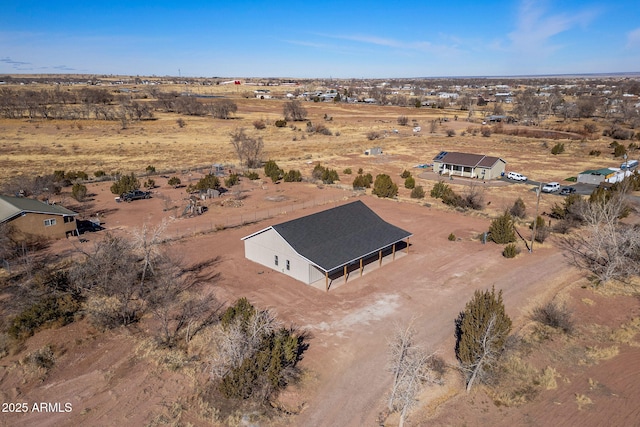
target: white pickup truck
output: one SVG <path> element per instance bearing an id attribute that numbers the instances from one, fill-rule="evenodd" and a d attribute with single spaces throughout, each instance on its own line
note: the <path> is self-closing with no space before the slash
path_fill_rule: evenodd
<path id="1" fill-rule="evenodd" d="M 552 182 L 545 184 L 542 188 L 542 192 L 548 193 L 552 193 L 558 191 L 560 188 L 560 184 L 557 182 Z"/>

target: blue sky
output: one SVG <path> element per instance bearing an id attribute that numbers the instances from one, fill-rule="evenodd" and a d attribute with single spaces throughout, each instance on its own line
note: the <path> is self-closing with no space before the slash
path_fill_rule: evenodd
<path id="1" fill-rule="evenodd" d="M 632 0 L 586 2 L 582 0 L 550 1 L 519 0 L 513 1 L 377 1 L 214 1 L 114 1 L 109 2 L 73 1 L 17 1 L 4 3 L 0 16 L 0 73 L 65 73 L 212 77 L 373 78 L 459 76 L 485 76 L 633 72 L 640 72 L 640 1 Z"/>

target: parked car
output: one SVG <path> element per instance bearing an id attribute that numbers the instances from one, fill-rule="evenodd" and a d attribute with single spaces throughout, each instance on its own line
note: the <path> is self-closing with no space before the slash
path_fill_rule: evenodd
<path id="1" fill-rule="evenodd" d="M 560 184 L 557 182 L 552 182 L 545 184 L 542 188 L 542 192 L 548 193 L 552 193 L 558 191 L 560 188 Z"/>
<path id="2" fill-rule="evenodd" d="M 573 187 L 565 187 L 561 189 L 560 194 L 563 195 L 568 195 L 576 193 L 576 189 Z"/>
<path id="3" fill-rule="evenodd" d="M 525 176 L 515 172 L 510 172 L 507 174 L 507 178 L 513 180 L 526 182 L 528 178 Z"/>
<path id="4" fill-rule="evenodd" d="M 125 193 L 124 193 L 120 196 L 121 200 L 128 202 L 135 200 L 144 199 L 149 199 L 150 197 L 150 192 L 148 192 L 140 190 L 133 190 L 133 191 Z"/>

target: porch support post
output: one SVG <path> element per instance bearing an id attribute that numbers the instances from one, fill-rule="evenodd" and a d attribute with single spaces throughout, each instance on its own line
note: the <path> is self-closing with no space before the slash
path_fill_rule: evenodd
<path id="1" fill-rule="evenodd" d="M 344 275 L 345 281 L 344 281 L 346 284 L 347 280 L 347 265 L 345 265 L 344 268 Z"/>
<path id="2" fill-rule="evenodd" d="M 379 253 L 379 266 L 381 266 L 382 262 L 382 250 L 380 250 Z"/>
<path id="3" fill-rule="evenodd" d="M 395 254 L 396 244 L 394 243 L 392 247 L 392 260 L 395 260 Z"/>
<path id="4" fill-rule="evenodd" d="M 406 252 L 408 255 L 409 251 L 409 238 L 407 238 L 406 241 Z"/>
<path id="5" fill-rule="evenodd" d="M 329 286 L 328 277 L 328 273 L 329 272 L 325 271 L 325 282 L 326 292 L 328 292 Z"/>
<path id="6" fill-rule="evenodd" d="M 363 260 L 361 257 L 360 262 L 360 276 L 362 276 L 363 272 Z"/>

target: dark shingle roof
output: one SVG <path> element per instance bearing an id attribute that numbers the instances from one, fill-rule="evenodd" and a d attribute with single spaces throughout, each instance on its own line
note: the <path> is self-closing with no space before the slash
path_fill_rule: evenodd
<path id="1" fill-rule="evenodd" d="M 273 226 L 274 230 L 284 238 L 295 251 L 325 271 L 331 271 L 410 237 L 410 233 L 384 221 L 361 201 L 357 201 L 348 204 Z"/>
<path id="2" fill-rule="evenodd" d="M 59 205 L 50 205 L 37 200 L 24 197 L 20 197 L 0 196 L 0 223 L 7 221 L 23 213 L 37 213 L 67 216 L 74 216 L 78 214 Z"/>

